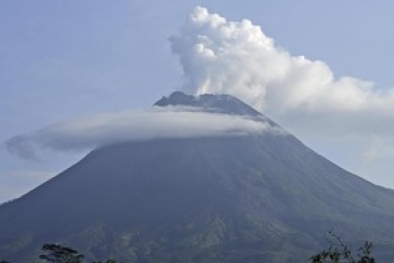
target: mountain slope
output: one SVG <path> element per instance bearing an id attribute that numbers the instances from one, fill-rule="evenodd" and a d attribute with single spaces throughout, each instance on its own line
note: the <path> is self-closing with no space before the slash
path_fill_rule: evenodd
<path id="1" fill-rule="evenodd" d="M 324 233 L 334 227 L 340 233 L 345 233 L 345 238 L 358 242 L 367 239 L 375 242 L 379 259 L 392 258 L 394 229 L 390 226 L 394 219 L 394 192 L 374 185 L 344 170 L 315 153 L 291 135 L 267 133 L 260 136 L 241 136 L 206 138 L 172 139 L 125 143 L 103 147 L 92 152 L 75 165 L 21 198 L 0 207 L 0 256 L 16 262 L 27 262 L 43 242 L 60 242 L 79 249 L 91 258 L 100 259 L 112 257 L 129 262 L 306 262 L 308 256 L 325 245 L 323 238 Z M 231 97 L 207 95 L 203 99 L 176 93 L 159 101 L 156 106 L 180 105 L 200 107 L 207 111 L 222 112 L 266 118 L 238 100 Z"/>

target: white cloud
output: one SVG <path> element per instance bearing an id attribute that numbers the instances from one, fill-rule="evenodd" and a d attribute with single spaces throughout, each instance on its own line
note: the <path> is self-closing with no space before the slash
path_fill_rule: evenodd
<path id="1" fill-rule="evenodd" d="M 258 119 L 245 116 L 241 116 L 213 113 L 198 111 L 196 109 L 180 107 L 173 107 L 157 108 L 159 107 L 148 110 L 137 110 L 119 113 L 113 113 L 101 114 L 77 120 L 50 126 L 30 134 L 20 135 L 10 139 L 6 143 L 8 151 L 22 158 L 29 159 L 37 158 L 37 150 L 46 149 L 64 151 L 82 151 L 114 143 L 126 141 L 159 139 L 160 138 L 182 138 L 212 136 L 233 135 L 260 134 L 267 131 L 283 133 L 278 127 L 271 127 L 269 123 Z"/>
<path id="2" fill-rule="evenodd" d="M 294 56 L 276 45 L 273 39 L 266 36 L 259 26 L 254 25 L 248 20 L 237 22 L 228 21 L 217 14 L 210 14 L 204 7 L 198 7 L 189 16 L 179 35 L 170 37 L 173 52 L 179 55 L 184 73 L 185 81 L 184 86 L 187 90 L 197 94 L 206 93 L 221 93 L 232 94 L 258 109 L 268 113 L 275 112 L 274 116 L 285 115 L 289 112 L 331 114 L 361 114 L 372 111 L 394 117 L 394 89 L 383 90 L 378 91 L 372 82 L 345 76 L 337 79 L 327 64 L 317 60 L 313 61 L 301 56 Z"/>

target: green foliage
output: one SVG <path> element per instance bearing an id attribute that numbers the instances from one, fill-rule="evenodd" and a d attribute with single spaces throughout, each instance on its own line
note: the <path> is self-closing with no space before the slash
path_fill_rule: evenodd
<path id="1" fill-rule="evenodd" d="M 59 245 L 55 244 L 45 244 L 42 246 L 42 250 L 45 251 L 45 254 L 40 255 L 39 258 L 48 262 L 55 263 L 80 263 L 84 256 L 77 251 L 73 249 Z"/>
<path id="2" fill-rule="evenodd" d="M 346 243 L 336 234 L 332 231 L 327 232 L 327 240 L 330 244 L 328 250 L 323 250 L 317 254 L 313 255 L 309 259 L 311 263 L 375 263 L 375 259 L 372 255 L 372 243 L 367 241 L 359 248 L 357 256 L 354 256 L 352 250 L 351 245 Z M 70 248 L 55 244 L 44 244 L 41 249 L 46 253 L 39 256 L 40 259 L 52 263 L 82 263 L 84 256 L 78 253 L 78 251 Z M 104 262 L 100 261 L 94 261 L 91 263 L 117 263 L 117 261 L 113 259 L 109 259 Z M 0 263 L 11 263 L 4 260 L 0 260 Z"/>
<path id="3" fill-rule="evenodd" d="M 71 248 L 55 244 L 45 244 L 42 246 L 42 250 L 46 253 L 39 255 L 39 259 L 52 263 L 82 263 L 85 256 L 79 253 L 78 252 L 78 251 Z M 108 259 L 104 262 L 100 261 L 94 261 L 91 263 L 117 263 L 117 261 L 113 259 Z M 9 261 L 1 260 L 0 259 L 0 263 L 10 263 Z"/>
<path id="4" fill-rule="evenodd" d="M 48 262 L 55 263 L 82 263 L 82 261 L 84 257 L 83 255 L 78 253 L 78 251 L 70 248 L 55 244 L 45 244 L 42 246 L 42 250 L 46 252 L 46 253 L 39 256 L 39 258 Z M 117 261 L 113 259 L 109 259 L 104 262 L 98 261 L 94 261 L 91 263 L 117 263 Z M 7 262 L 0 262 L 1 263 L 9 263 Z"/>
<path id="5" fill-rule="evenodd" d="M 347 263 L 375 263 L 375 259 L 373 257 L 371 252 L 372 248 L 372 243 L 367 241 L 359 248 L 359 252 L 356 257 L 353 254 L 351 246 L 342 241 L 340 237 L 332 231 L 329 231 L 328 234 L 327 239 L 330 244 L 328 250 L 324 250 L 310 257 L 310 261 L 313 263 L 336 263 L 340 262 Z"/>

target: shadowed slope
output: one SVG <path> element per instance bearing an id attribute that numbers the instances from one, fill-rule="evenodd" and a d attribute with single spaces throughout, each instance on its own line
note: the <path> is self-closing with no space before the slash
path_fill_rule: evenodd
<path id="1" fill-rule="evenodd" d="M 267 133 L 260 136 L 242 136 L 182 139 L 171 139 L 142 142 L 132 142 L 104 147 L 92 152 L 78 163 L 21 198 L 0 207 L 0 256 L 19 262 L 27 262 L 43 242 L 60 242 L 76 248 L 90 257 L 100 259 L 112 257 L 129 262 L 306 262 L 308 256 L 317 251 L 325 231 L 334 228 L 356 243 L 365 239 L 374 240 L 382 258 L 394 254 L 388 247 L 394 247 L 392 223 L 394 219 L 394 192 L 377 186 L 343 170 L 312 151 L 291 135 Z M 210 104 L 209 110 L 216 109 L 218 104 Z M 241 114 L 239 110 L 235 110 L 230 114 Z M 242 113 L 253 110 L 241 109 Z"/>

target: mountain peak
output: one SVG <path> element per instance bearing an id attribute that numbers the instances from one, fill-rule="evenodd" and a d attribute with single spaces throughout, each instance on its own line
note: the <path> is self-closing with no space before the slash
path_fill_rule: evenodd
<path id="1" fill-rule="evenodd" d="M 235 97 L 228 95 L 223 94 L 219 95 L 215 94 L 204 94 L 196 96 L 188 95 L 184 93 L 179 91 L 174 91 L 171 95 L 167 97 L 165 96 L 153 105 L 161 107 L 172 106 L 179 106 L 177 105 L 194 107 L 203 109 L 205 111 L 221 113 L 237 115 L 262 116 L 263 115 L 245 103 Z"/>
<path id="2" fill-rule="evenodd" d="M 394 192 L 374 185 L 340 168 L 308 148 L 293 136 L 281 136 L 269 132 L 259 136 L 221 136 L 165 139 L 133 141 L 110 145 L 96 149 L 79 162 L 42 185 L 20 198 L 0 206 L 0 255 L 14 262 L 32 262 L 38 246 L 45 242 L 69 244 L 97 261 L 110 255 L 123 262 L 148 263 L 159 262 L 188 263 L 302 262 L 321 246 L 323 232 L 333 227 L 340 232 L 346 232 L 348 237 L 357 243 L 367 239 L 376 240 L 378 261 L 390 262 L 394 255 L 393 250 Z M 194 96 L 176 92 L 155 102 L 155 106 L 182 105 L 216 113 L 246 115 L 246 118 L 268 119 L 241 101 L 229 95 L 208 95 Z"/>

